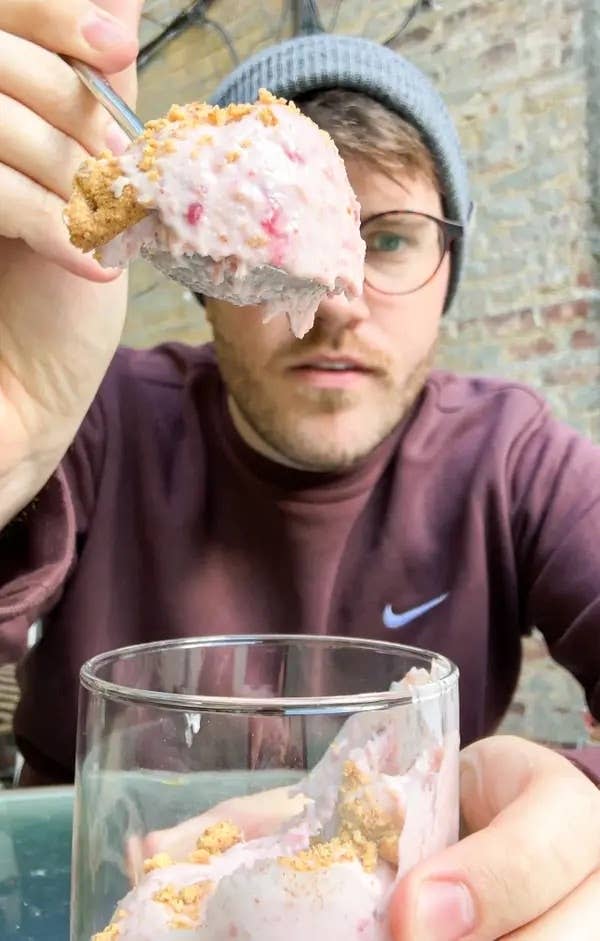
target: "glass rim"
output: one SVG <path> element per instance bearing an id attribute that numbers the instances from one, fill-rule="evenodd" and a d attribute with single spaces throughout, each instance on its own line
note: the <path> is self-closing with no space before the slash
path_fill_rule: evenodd
<path id="1" fill-rule="evenodd" d="M 177 712 L 211 712 L 244 715 L 283 715 L 348 714 L 385 709 L 394 706 L 415 704 L 440 698 L 458 682 L 459 668 L 444 655 L 422 648 L 385 641 L 329 635 L 241 634 L 169 639 L 126 646 L 101 653 L 87 660 L 80 669 L 80 685 L 90 692 L 101 694 L 110 700 L 133 704 L 150 705 Z M 433 681 L 415 686 L 410 694 L 387 690 L 369 693 L 311 697 L 257 697 L 211 696 L 199 694 L 169 693 L 126 686 L 98 677 L 98 671 L 105 665 L 118 660 L 176 648 L 182 649 L 219 647 L 264 646 L 270 645 L 283 647 L 291 644 L 307 646 L 333 646 L 364 649 L 393 656 L 407 655 L 422 660 L 427 658 L 441 666 L 442 674 Z"/>

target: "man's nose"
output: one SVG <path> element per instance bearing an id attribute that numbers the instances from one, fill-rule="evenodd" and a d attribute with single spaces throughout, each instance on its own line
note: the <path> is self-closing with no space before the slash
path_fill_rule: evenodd
<path id="1" fill-rule="evenodd" d="M 370 312 L 363 294 L 351 300 L 347 300 L 344 294 L 323 297 L 316 314 L 316 319 L 322 327 L 334 330 L 343 329 L 351 329 L 369 318 Z"/>

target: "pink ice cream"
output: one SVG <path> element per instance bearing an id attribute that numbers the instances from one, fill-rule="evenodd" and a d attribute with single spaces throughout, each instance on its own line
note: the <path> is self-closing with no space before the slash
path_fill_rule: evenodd
<path id="1" fill-rule="evenodd" d="M 219 859 L 206 865 L 178 864 L 151 872 L 120 904 L 113 926 L 113 937 L 122 941 L 232 941 L 283 941 L 304 941 L 311 937 L 339 941 L 357 937 L 367 941 L 387 941 L 386 913 L 381 907 L 382 894 L 387 894 L 393 882 L 393 869 L 385 864 L 370 874 L 357 860 L 332 864 L 319 869 L 298 871 L 281 863 L 281 853 L 286 851 L 286 839 L 275 846 L 249 844 L 232 848 Z M 305 833 L 304 847 L 308 847 L 308 837 Z M 186 905 L 186 887 L 190 902 Z"/>
<path id="2" fill-rule="evenodd" d="M 112 923 L 95 941 L 283 941 L 304 941 L 325 938 L 329 941 L 392 941 L 386 913 L 395 882 L 418 861 L 458 839 L 458 731 L 442 728 L 439 708 L 429 699 L 431 674 L 413 670 L 395 689 L 412 697 L 415 708 L 396 707 L 353 715 L 344 725 L 319 763 L 290 793 L 304 796 L 304 809 L 274 835 L 247 841 L 230 825 L 210 829 L 190 862 L 175 863 L 164 855 L 149 862 L 150 871 L 121 902 Z M 458 719 L 455 698 L 446 711 L 452 725 Z M 254 797 L 269 802 L 269 792 Z M 221 839 L 230 832 L 234 839 Z"/>
<path id="3" fill-rule="evenodd" d="M 318 304 L 324 295 L 343 293 L 350 299 L 361 293 L 365 247 L 359 231 L 360 211 L 342 160 L 332 139 L 294 106 L 263 92 L 255 105 L 233 105 L 224 110 L 195 105 L 172 109 L 168 119 L 148 124 L 146 134 L 117 159 L 123 175 L 112 184 L 115 197 L 130 183 L 140 205 L 150 210 L 148 215 L 97 250 L 97 257 L 105 266 L 124 266 L 139 254 L 192 289 L 239 304 L 263 304 L 266 318 L 286 312 L 293 330 L 300 337 L 311 327 Z"/>

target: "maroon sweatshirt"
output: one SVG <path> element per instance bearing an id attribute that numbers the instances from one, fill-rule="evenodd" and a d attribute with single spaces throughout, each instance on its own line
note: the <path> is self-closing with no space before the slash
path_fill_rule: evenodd
<path id="1" fill-rule="evenodd" d="M 212 349 L 169 345 L 147 352 L 119 350 L 64 462 L 34 502 L 4 532 L 0 540 L 0 661 L 21 656 L 28 626 L 41 616 L 44 637 L 22 662 L 19 675 L 23 695 L 14 721 L 18 744 L 30 766 L 46 780 L 69 781 L 73 776 L 79 667 L 87 658 L 110 648 L 163 638 L 228 633 L 310 633 L 374 638 L 432 648 L 455 660 L 461 671 L 461 731 L 464 744 L 492 731 L 508 707 L 518 678 L 522 635 L 535 625 L 543 631 L 553 656 L 583 684 L 592 714 L 600 719 L 600 449 L 554 419 L 534 391 L 514 383 L 433 372 L 411 414 L 368 458 L 348 472 L 306 473 L 272 463 L 246 446 L 233 427 Z"/>

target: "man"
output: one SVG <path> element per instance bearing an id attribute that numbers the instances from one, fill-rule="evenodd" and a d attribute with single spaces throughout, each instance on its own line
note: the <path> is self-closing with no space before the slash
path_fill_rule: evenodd
<path id="1" fill-rule="evenodd" d="M 21 666 L 22 699 L 16 719 L 17 740 L 26 760 L 25 783 L 71 780 L 73 765 L 77 673 L 83 659 L 109 647 L 170 636 L 280 631 L 372 636 L 435 648 L 458 662 L 462 676 L 462 735 L 466 744 L 493 730 L 509 703 L 518 673 L 521 634 L 535 623 L 545 632 L 553 654 L 584 684 L 591 710 L 600 716 L 599 451 L 554 420 L 536 394 L 515 384 L 458 378 L 431 369 L 439 323 L 458 283 L 469 211 L 466 175 L 450 117 L 425 78 L 398 56 L 365 41 L 311 36 L 260 54 L 235 72 L 217 91 L 217 101 L 253 99 L 260 84 L 299 100 L 302 108 L 335 136 L 360 203 L 368 252 L 364 295 L 350 304 L 336 297 L 322 302 L 314 329 L 301 343 L 292 338 L 282 317 L 263 327 L 259 311 L 206 302 L 215 337 L 215 350 L 172 346 L 145 353 L 115 352 L 124 316 L 124 281 L 75 251 L 67 242 L 60 214 L 82 155 L 118 143 L 115 131 L 54 52 L 73 54 L 112 75 L 119 90 L 133 100 L 132 62 L 139 3 L 19 0 L 0 8 L 3 71 L 0 80 L 10 131 L 0 137 L 1 260 L 0 265 L 0 522 L 4 526 L 0 554 L 3 656 L 21 655 L 28 625 L 42 616 L 43 637 Z M 464 751 L 461 795 L 466 839 L 413 871 L 396 892 L 391 914 L 397 939 L 595 939 L 600 891 L 600 796 L 588 778 L 563 757 L 523 741 L 499 738 L 476 742 Z"/>

